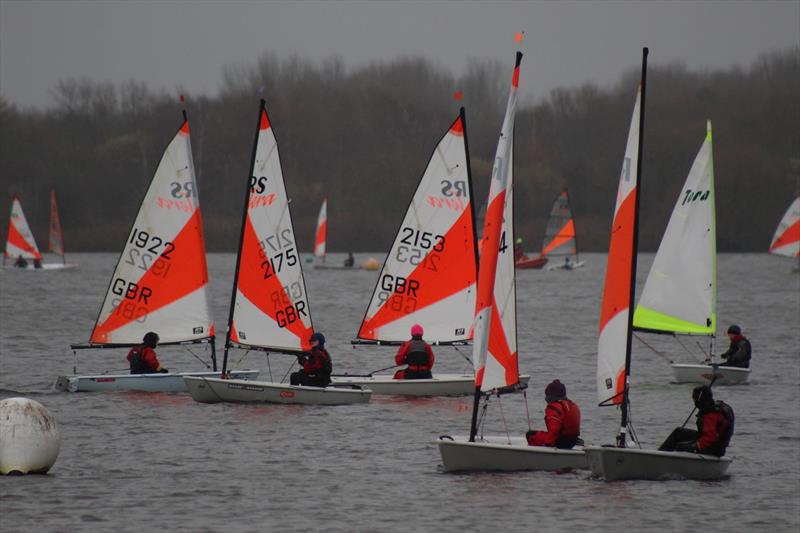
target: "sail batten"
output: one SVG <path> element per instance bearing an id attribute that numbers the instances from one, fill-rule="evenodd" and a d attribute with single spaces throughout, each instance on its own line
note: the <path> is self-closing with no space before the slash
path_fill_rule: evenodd
<path id="1" fill-rule="evenodd" d="M 680 334 L 714 335 L 716 328 L 716 246 L 715 195 L 711 125 L 708 121 L 706 136 L 693 163 L 681 192 L 678 197 L 634 314 L 634 328 Z"/>
<path id="2" fill-rule="evenodd" d="M 184 112 L 184 121 L 165 151 L 148 188 L 111 279 L 106 296 L 90 338 L 90 344 L 137 344 L 148 331 L 157 331 L 162 343 L 166 344 L 205 339 L 215 336 L 214 325 L 206 290 L 208 278 L 200 205 L 191 152 L 189 125 Z"/>
<path id="3" fill-rule="evenodd" d="M 383 267 L 357 336 L 361 340 L 389 343 L 407 340 L 410 327 L 417 322 L 424 326 L 426 341 L 436 343 L 457 343 L 471 339 L 477 275 L 474 214 L 471 179 L 467 157 L 466 119 L 463 108 L 434 149 L 401 224 Z"/>

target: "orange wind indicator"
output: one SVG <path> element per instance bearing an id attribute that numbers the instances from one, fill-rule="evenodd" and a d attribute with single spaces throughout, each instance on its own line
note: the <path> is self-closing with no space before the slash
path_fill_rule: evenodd
<path id="1" fill-rule="evenodd" d="M 524 31 L 520 31 L 515 34 L 515 41 L 516 43 L 520 43 L 524 40 L 525 34 L 525 32 Z"/>
<path id="2" fill-rule="evenodd" d="M 464 96 L 462 91 L 459 90 L 454 92 L 453 96 L 456 101 L 460 101 L 463 99 L 463 95 Z"/>

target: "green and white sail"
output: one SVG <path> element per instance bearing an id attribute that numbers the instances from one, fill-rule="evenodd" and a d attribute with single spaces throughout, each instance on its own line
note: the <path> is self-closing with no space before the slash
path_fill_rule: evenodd
<path id="1" fill-rule="evenodd" d="M 716 244 L 715 199 L 711 125 L 710 120 L 707 124 L 707 134 L 690 170 L 684 186 L 679 196 L 649 274 L 641 297 L 634 314 L 634 329 L 660 333 L 714 335 L 716 326 Z"/>

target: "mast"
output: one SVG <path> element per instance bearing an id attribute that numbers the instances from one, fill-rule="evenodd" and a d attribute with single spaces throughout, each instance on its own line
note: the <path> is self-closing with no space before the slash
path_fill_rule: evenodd
<path id="1" fill-rule="evenodd" d="M 639 227 L 639 212 L 643 143 L 646 90 L 646 79 L 647 59 L 649 50 L 646 46 L 642 52 L 642 62 L 640 107 L 636 174 L 635 199 L 633 225 L 633 234 L 630 284 L 628 321 L 627 321 L 624 386 L 621 410 L 620 431 L 617 437 L 617 446 L 621 448 L 625 447 L 627 428 L 629 420 L 628 414 L 629 396 L 629 381 L 631 362 L 631 350 L 634 313 L 629 311 L 634 309 L 635 297 Z"/>
<path id="2" fill-rule="evenodd" d="M 252 150 L 251 159 L 248 176 L 245 182 L 246 186 L 245 191 L 237 256 L 232 288 L 223 359 L 221 376 L 225 378 L 227 371 L 228 354 L 231 343 L 231 334 L 237 294 L 239 274 L 241 263 L 241 254 L 244 238 L 250 197 L 253 187 L 251 181 L 254 175 L 254 170 L 256 155 L 261 127 L 262 114 L 266 113 L 265 106 L 265 99 L 260 99 L 259 109 Z"/>

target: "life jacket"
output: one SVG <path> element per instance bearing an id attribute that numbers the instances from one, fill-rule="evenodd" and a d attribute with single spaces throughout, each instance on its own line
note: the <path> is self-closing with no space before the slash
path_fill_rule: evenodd
<path id="1" fill-rule="evenodd" d="M 320 373 L 327 377 L 331 376 L 332 370 L 332 360 L 328 352 L 324 348 L 320 349 L 317 349 L 323 361 L 323 365 Z"/>
<path id="2" fill-rule="evenodd" d="M 149 348 L 143 344 L 132 348 L 127 357 L 130 364 L 130 374 L 143 374 L 152 373 L 155 371 L 142 359 L 143 351 Z"/>
<path id="3" fill-rule="evenodd" d="M 427 348 L 427 344 L 423 339 L 412 338 L 409 342 L 409 347 L 406 356 L 406 362 L 410 370 L 415 371 L 421 371 L 430 370 L 430 363 Z"/>
<path id="4" fill-rule="evenodd" d="M 581 420 L 580 410 L 575 403 L 568 399 L 563 399 L 548 404 L 547 408 L 557 412 L 562 424 L 559 435 L 565 437 L 578 437 L 580 434 L 580 418 Z"/>
<path id="5" fill-rule="evenodd" d="M 735 416 L 732 408 L 727 404 L 721 401 L 716 401 L 712 410 L 709 411 L 698 418 L 698 430 L 701 436 L 698 442 L 698 450 L 702 453 L 723 456 L 729 444 L 734 431 L 735 421 Z M 705 442 L 704 435 L 708 435 L 706 424 L 714 424 L 714 428 L 710 428 L 710 432 L 714 440 L 711 442 Z"/>

